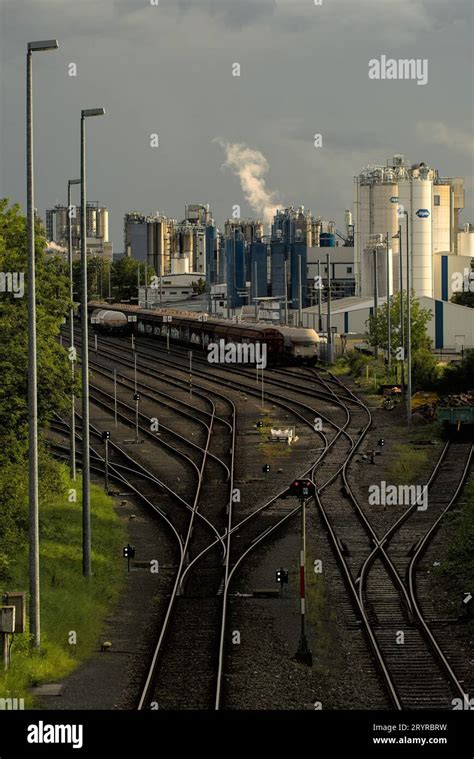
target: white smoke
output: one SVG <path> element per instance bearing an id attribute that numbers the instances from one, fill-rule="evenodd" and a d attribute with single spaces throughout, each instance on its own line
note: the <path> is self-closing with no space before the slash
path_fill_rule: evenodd
<path id="1" fill-rule="evenodd" d="M 242 190 L 248 202 L 254 211 L 256 211 L 265 223 L 270 225 L 277 210 L 282 205 L 277 203 L 275 193 L 268 190 L 264 178 L 269 169 L 269 164 L 265 157 L 260 151 L 250 148 L 244 144 L 230 143 L 218 139 L 219 143 L 226 153 L 226 159 L 224 166 L 231 168 L 235 175 L 239 177 Z"/>

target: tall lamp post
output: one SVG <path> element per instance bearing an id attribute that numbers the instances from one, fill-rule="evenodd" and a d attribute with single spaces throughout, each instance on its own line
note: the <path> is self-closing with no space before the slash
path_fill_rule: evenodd
<path id="1" fill-rule="evenodd" d="M 87 281 L 87 252 L 86 195 L 86 158 L 85 135 L 85 120 L 90 117 L 104 115 L 104 108 L 81 110 L 81 278 L 82 282 L 81 303 L 82 353 L 82 456 L 83 460 L 82 469 L 82 503 L 83 525 L 83 575 L 89 577 L 91 573 L 91 527 L 90 504 L 90 454 L 89 431 L 89 396 L 88 359 L 88 317 L 87 308 L 88 304 Z"/>
<path id="2" fill-rule="evenodd" d="M 374 287 L 374 318 L 375 336 L 376 340 L 374 348 L 374 357 L 376 361 L 378 358 L 378 350 L 379 346 L 378 341 L 378 276 L 377 245 L 374 245 L 373 250 L 373 265 Z"/>
<path id="3" fill-rule="evenodd" d="M 34 52 L 57 50 L 59 46 L 57 40 L 29 42 L 27 47 L 26 70 L 26 123 L 27 143 L 26 147 L 27 163 L 27 243 L 28 265 L 28 416 L 29 438 L 29 607 L 30 616 L 29 624 L 33 647 L 38 648 L 41 642 L 40 623 L 39 537 L 38 463 L 37 376 L 36 313 L 35 250 L 34 207 L 33 118 L 33 91 L 32 58 Z"/>
<path id="4" fill-rule="evenodd" d="M 72 185 L 80 185 L 81 179 L 68 180 L 68 219 L 67 223 L 68 231 L 68 258 L 70 286 L 70 298 L 71 302 L 70 313 L 70 350 L 71 370 L 73 387 L 71 395 L 70 441 L 70 471 L 72 480 L 76 480 L 75 430 L 75 396 L 74 391 L 75 369 L 74 326 L 73 287 L 73 263 L 72 240 L 72 233 L 71 214 L 72 210 L 71 201 L 71 189 Z"/>
<path id="5" fill-rule="evenodd" d="M 387 363 L 389 376 L 391 372 L 391 304 L 390 283 L 390 258 L 389 239 L 389 235 L 387 231 L 385 240 L 386 248 L 386 286 L 387 308 Z"/>
<path id="6" fill-rule="evenodd" d="M 411 266 L 409 244 L 408 214 L 405 210 L 404 214 L 406 218 L 406 250 L 407 272 L 406 276 L 407 280 L 407 327 L 406 332 L 407 354 L 407 425 L 410 426 L 412 421 L 411 405 L 412 387 L 412 362 L 411 339 Z"/>

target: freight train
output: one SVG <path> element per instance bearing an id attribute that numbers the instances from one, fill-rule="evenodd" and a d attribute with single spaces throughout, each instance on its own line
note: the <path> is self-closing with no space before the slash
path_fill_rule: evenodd
<path id="1" fill-rule="evenodd" d="M 90 321 L 97 331 L 116 335 L 131 333 L 153 337 L 196 349 L 206 351 L 211 343 L 255 343 L 266 344 L 267 364 L 291 364 L 295 363 L 314 364 L 319 357 L 320 338 L 317 332 L 311 329 L 283 326 L 274 326 L 264 323 L 238 322 L 217 319 L 193 312 L 179 312 L 162 309 L 155 312 L 127 304 L 117 304 L 111 305 L 90 301 L 88 308 Z"/>

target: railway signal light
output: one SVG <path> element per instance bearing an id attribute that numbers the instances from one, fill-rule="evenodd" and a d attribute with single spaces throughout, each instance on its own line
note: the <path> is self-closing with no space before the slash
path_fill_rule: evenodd
<path id="1" fill-rule="evenodd" d="M 283 585 L 288 583 L 288 578 L 289 574 L 288 569 L 280 568 L 276 570 L 275 576 L 276 582 L 280 584 L 280 598 L 283 594 Z"/>
<path id="2" fill-rule="evenodd" d="M 126 544 L 128 545 L 123 547 L 123 557 L 127 559 L 128 565 L 128 573 L 130 573 L 130 569 L 131 559 L 136 557 L 135 556 L 135 547 L 129 544 Z"/>
<path id="3" fill-rule="evenodd" d="M 297 497 L 301 499 L 308 498 L 315 494 L 315 485 L 311 480 L 307 479 L 299 479 L 294 481 L 293 481 L 289 488 L 289 495 Z"/>
<path id="4" fill-rule="evenodd" d="M 377 443 L 380 448 L 384 448 L 383 447 L 385 444 L 385 440 L 382 438 L 380 438 Z"/>
<path id="5" fill-rule="evenodd" d="M 263 421 L 257 421 L 256 426 L 258 428 L 262 428 L 263 426 Z"/>
<path id="6" fill-rule="evenodd" d="M 138 402 L 140 399 L 140 393 L 136 392 L 133 396 L 134 401 Z"/>
<path id="7" fill-rule="evenodd" d="M 102 440 L 105 441 L 109 439 L 110 439 L 110 431 L 103 431 L 102 434 Z"/>
<path id="8" fill-rule="evenodd" d="M 276 582 L 279 583 L 283 584 L 287 584 L 288 582 L 289 573 L 287 569 L 281 568 L 280 568 L 276 570 Z"/>

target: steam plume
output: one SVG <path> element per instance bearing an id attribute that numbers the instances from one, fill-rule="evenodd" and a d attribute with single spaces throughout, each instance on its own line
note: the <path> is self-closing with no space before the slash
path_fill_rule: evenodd
<path id="1" fill-rule="evenodd" d="M 275 193 L 268 190 L 266 186 L 265 175 L 268 171 L 269 165 L 265 157 L 260 151 L 249 148 L 246 144 L 230 143 L 218 139 L 219 143 L 226 153 L 226 159 L 224 166 L 229 167 L 240 180 L 242 190 L 248 202 L 254 211 L 256 211 L 265 223 L 271 224 L 276 211 L 282 205 L 277 203 Z"/>

